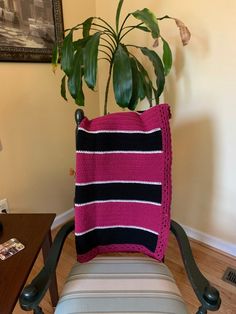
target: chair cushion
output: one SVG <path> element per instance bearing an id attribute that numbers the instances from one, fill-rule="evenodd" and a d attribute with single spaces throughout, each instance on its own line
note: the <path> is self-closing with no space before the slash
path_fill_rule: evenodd
<path id="1" fill-rule="evenodd" d="M 100 256 L 85 264 L 76 263 L 69 274 L 60 299 L 56 308 L 55 314 L 96 313 L 127 313 L 146 313 L 188 314 L 172 275 L 166 265 L 148 257 L 126 256 L 112 256 L 100 257 Z"/>
<path id="2" fill-rule="evenodd" d="M 140 252 L 162 261 L 168 238 L 170 223 L 171 177 L 171 147 L 169 123 L 170 114 L 168 105 L 156 105 L 141 114 L 134 112 L 128 112 L 116 113 L 90 120 L 84 118 L 80 124 L 77 135 L 76 168 L 75 213 L 75 228 L 76 246 L 79 262 L 86 262 L 100 253 L 115 252 Z"/>

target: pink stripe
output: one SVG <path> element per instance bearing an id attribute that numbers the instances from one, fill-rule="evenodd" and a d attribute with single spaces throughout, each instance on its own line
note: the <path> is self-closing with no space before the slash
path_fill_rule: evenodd
<path id="1" fill-rule="evenodd" d="M 83 154 L 77 153 L 76 156 L 77 159 L 76 162 L 77 167 L 76 172 L 76 182 L 81 183 L 97 181 L 126 180 L 142 181 L 155 182 L 163 182 L 164 178 L 164 158 L 163 154 L 141 154 L 137 155 L 132 153 L 130 154 L 119 154 L 121 153 L 113 154 Z M 118 166 L 113 166 L 112 161 L 118 161 Z"/>
<path id="2" fill-rule="evenodd" d="M 75 232 L 79 233 L 93 228 L 96 226 L 107 226 L 120 225 L 135 226 L 144 228 L 152 230 L 156 232 L 160 233 L 161 223 L 161 217 L 162 207 L 150 204 L 130 203 L 127 202 L 123 203 L 116 202 L 114 203 L 100 203 L 87 205 L 79 207 L 75 205 Z"/>
<path id="3" fill-rule="evenodd" d="M 90 131 L 105 130 L 139 130 L 148 131 L 152 129 L 162 125 L 161 117 L 160 114 L 160 110 L 165 111 L 168 117 L 169 113 L 169 107 L 166 103 L 161 105 L 158 105 L 153 107 L 146 111 L 141 114 L 135 113 L 137 112 L 114 113 L 91 120 L 84 118 L 80 125 L 81 128 L 89 129 Z"/>

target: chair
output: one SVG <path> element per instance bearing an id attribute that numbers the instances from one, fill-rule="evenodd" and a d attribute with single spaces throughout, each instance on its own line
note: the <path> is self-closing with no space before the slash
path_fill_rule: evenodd
<path id="1" fill-rule="evenodd" d="M 120 179 L 119 183 L 109 180 L 109 167 L 112 166 L 112 176 L 118 173 L 119 178 L 120 173 L 110 161 L 113 153 L 106 152 L 107 159 L 101 161 L 99 156 L 88 161 L 87 151 L 93 150 L 93 145 L 103 147 L 102 152 L 107 144 L 113 150 L 113 144 L 118 148 L 116 152 L 125 147 L 127 139 L 132 143 L 132 147 L 127 143 L 126 154 L 131 149 L 139 154 L 138 150 L 142 149 L 142 145 L 149 146 L 147 156 L 149 163 L 154 145 L 159 145 L 158 151 L 163 152 L 162 145 L 170 146 L 168 118 L 168 105 L 163 105 L 157 109 L 151 109 L 150 113 L 144 114 L 145 120 L 140 122 L 138 115 L 134 113 L 126 115 L 117 114 L 96 119 L 94 125 L 84 118 L 83 110 L 78 109 L 76 113 L 77 125 L 87 125 L 92 128 L 88 138 L 87 129 L 81 128 L 82 134 L 76 131 L 77 141 L 77 167 L 77 178 L 75 202 L 75 220 L 70 221 L 61 227 L 55 238 L 47 261 L 44 267 L 28 286 L 24 288 L 19 299 L 21 307 L 26 311 L 33 310 L 35 314 L 44 313 L 39 305 L 49 286 L 52 275 L 55 271 L 65 240 L 68 234 L 75 230 L 78 261 L 73 267 L 68 276 L 61 296 L 55 311 L 56 314 L 79 313 L 164 313 L 186 314 L 187 310 L 171 273 L 164 263 L 164 253 L 167 242 L 169 228 L 176 237 L 188 277 L 200 304 L 197 314 L 206 314 L 207 310 L 214 311 L 219 309 L 221 301 L 218 291 L 208 281 L 199 270 L 194 260 L 186 233 L 178 223 L 170 219 L 169 213 L 170 201 L 170 179 L 171 149 L 164 158 L 157 156 L 159 161 L 166 160 L 163 167 L 155 165 L 151 170 L 151 175 L 161 173 L 160 178 L 164 177 L 163 182 L 156 183 L 151 180 L 143 185 L 141 163 L 134 166 L 139 181 L 127 182 Z M 139 134 L 138 140 L 133 138 L 133 130 L 131 126 L 133 122 L 139 127 L 152 122 L 158 109 L 160 118 L 163 122 L 162 127 L 155 129 L 155 135 L 145 140 L 141 131 L 135 132 Z M 116 131 L 110 131 L 105 126 L 105 133 L 109 133 L 108 140 L 106 136 L 96 136 L 101 132 L 92 126 L 96 125 L 103 129 L 102 121 L 108 121 L 108 125 L 114 127 L 114 123 L 122 116 L 128 119 L 123 123 L 130 126 L 128 131 L 120 131 L 121 138 L 116 137 Z M 85 170 L 90 167 L 96 169 L 98 177 L 88 178 L 96 183 L 91 184 L 83 181 L 88 174 Z M 131 204 L 126 203 L 129 192 L 135 197 L 135 201 Z M 125 155 L 119 154 L 119 163 L 126 163 Z M 162 223 L 156 231 L 155 226 L 158 222 L 160 210 Z M 156 206 L 151 219 L 147 218 L 147 213 L 152 213 L 152 206 Z M 129 210 L 134 210 L 136 216 L 129 215 Z M 144 199 L 149 197 L 151 193 L 147 207 Z M 107 220 L 105 227 L 101 224 L 101 220 Z M 99 204 L 94 207 L 94 196 Z M 120 220 L 120 224 L 113 225 L 116 220 Z M 129 168 L 122 167 L 125 171 L 129 172 Z M 126 178 L 131 174 L 122 173 Z M 142 206 L 146 216 L 142 216 Z M 89 176 L 93 175 L 93 171 L 89 171 Z M 110 200 L 107 206 L 106 196 Z M 97 255 L 99 253 L 111 253 L 117 253 Z M 116 201 L 111 203 L 112 196 Z M 150 135 L 151 131 L 145 133 Z M 137 164 L 139 159 L 137 154 Z M 100 169 L 102 164 L 104 169 Z"/>

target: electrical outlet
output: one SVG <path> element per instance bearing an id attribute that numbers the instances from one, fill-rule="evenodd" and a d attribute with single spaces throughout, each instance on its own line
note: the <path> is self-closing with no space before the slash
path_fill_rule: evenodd
<path id="1" fill-rule="evenodd" d="M 4 213 L 5 212 L 9 213 L 9 209 L 7 199 L 4 199 L 0 200 L 0 213 Z"/>

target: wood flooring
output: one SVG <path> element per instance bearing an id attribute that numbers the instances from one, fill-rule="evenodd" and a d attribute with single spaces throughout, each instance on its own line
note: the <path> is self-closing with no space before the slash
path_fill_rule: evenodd
<path id="1" fill-rule="evenodd" d="M 222 280 L 223 273 L 228 266 L 231 267 L 236 268 L 236 259 L 230 256 L 228 256 L 201 243 L 191 240 L 191 245 L 195 259 L 201 271 L 215 287 L 219 289 L 222 300 L 222 304 L 220 310 L 214 313 L 227 314 L 236 314 L 236 287 Z M 187 305 L 190 314 L 195 314 L 199 304 L 195 296 L 186 276 L 180 254 L 177 243 L 171 234 L 165 262 L 171 270 L 177 282 L 179 288 Z M 75 261 L 75 257 L 74 238 L 72 233 L 66 241 L 59 263 L 57 270 L 57 276 L 59 292 L 60 292 L 68 272 Z M 54 312 L 50 302 L 49 294 L 47 294 L 41 304 L 45 314 L 51 314 Z M 29 281 L 33 278 L 42 266 L 43 265 L 41 252 L 29 277 Z M 18 303 L 13 313 L 14 314 L 20 314 L 27 313 L 20 309 Z"/>

